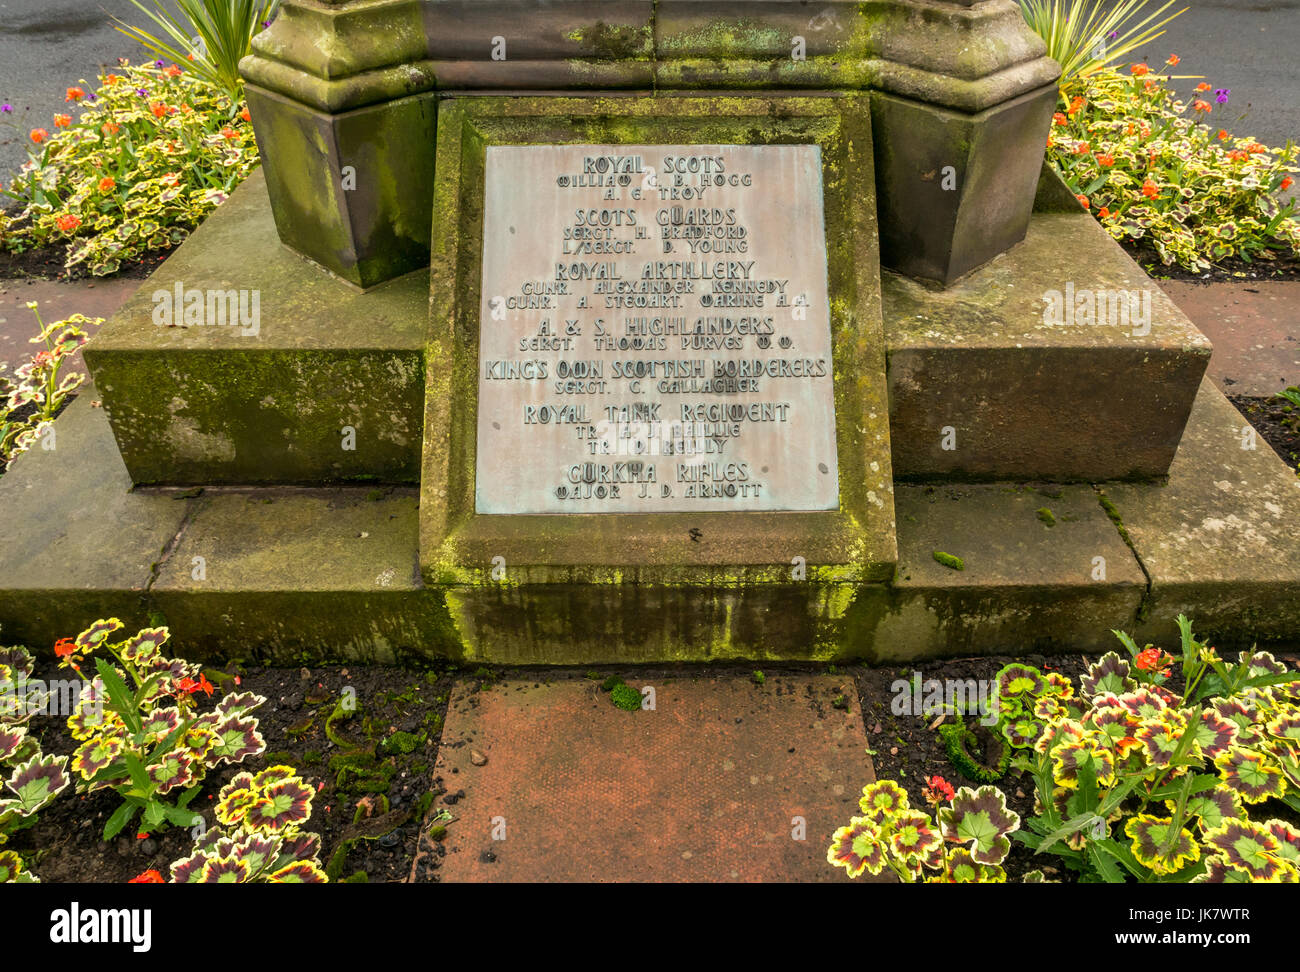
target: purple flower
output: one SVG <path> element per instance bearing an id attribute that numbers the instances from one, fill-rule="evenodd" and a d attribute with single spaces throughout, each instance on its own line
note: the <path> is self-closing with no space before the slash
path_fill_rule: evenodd
<path id="1" fill-rule="evenodd" d="M 1228 103 L 1230 93 L 1230 89 L 1222 88 L 1224 89 L 1216 89 L 1215 94 L 1216 102 L 1220 104 L 1224 104 Z"/>
<path id="2" fill-rule="evenodd" d="M 139 88 L 136 92 L 138 96 L 143 97 L 148 97 L 148 90 L 144 88 Z"/>
<path id="3" fill-rule="evenodd" d="M 1115 30 L 1110 32 L 1107 36 L 1106 40 L 1115 40 L 1118 36 L 1118 32 L 1119 31 Z"/>
<path id="4" fill-rule="evenodd" d="M 11 104 L 6 103 L 0 106 L 0 113 L 12 113 L 14 109 Z"/>
<path id="5" fill-rule="evenodd" d="M 156 68 L 160 68 L 164 67 L 165 62 L 162 60 L 156 60 L 154 63 Z"/>

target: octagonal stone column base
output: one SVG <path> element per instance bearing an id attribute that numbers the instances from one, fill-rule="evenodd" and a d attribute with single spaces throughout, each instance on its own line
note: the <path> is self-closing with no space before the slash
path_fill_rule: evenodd
<path id="1" fill-rule="evenodd" d="M 281 241 L 342 278 L 360 287 L 369 287 L 428 264 L 433 188 L 433 150 L 437 110 L 435 93 L 431 91 L 344 112 L 330 114 L 249 83 L 246 90 Z"/>
<path id="2" fill-rule="evenodd" d="M 965 113 L 879 91 L 871 94 L 882 265 L 907 275 L 947 285 L 1022 240 L 1026 234 L 1057 93 L 1056 85 L 1049 85 L 979 113 Z"/>

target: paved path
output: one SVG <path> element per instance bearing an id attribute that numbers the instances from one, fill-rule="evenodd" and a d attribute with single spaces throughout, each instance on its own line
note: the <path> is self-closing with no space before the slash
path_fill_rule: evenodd
<path id="1" fill-rule="evenodd" d="M 652 679 L 656 710 L 627 712 L 614 707 L 597 682 L 584 679 L 505 681 L 475 693 L 464 680 L 453 689 L 436 770 L 448 792 L 434 804 L 456 815 L 448 829 L 439 873 L 441 881 L 704 881 L 837 881 L 846 877 L 824 860 L 832 832 L 856 813 L 862 786 L 874 778 L 854 683 L 848 676 L 770 675 L 762 686 L 742 677 Z M 485 765 L 475 765 L 474 753 L 488 757 Z M 642 689 L 643 679 L 629 677 L 629 684 Z M 833 705 L 843 695 L 845 709 Z"/>
<path id="2" fill-rule="evenodd" d="M 1157 283 L 1210 340 L 1214 348 L 1208 375 L 1225 394 L 1267 397 L 1290 385 L 1300 384 L 1300 281 L 1201 284 L 1192 282 L 1163 280 Z"/>

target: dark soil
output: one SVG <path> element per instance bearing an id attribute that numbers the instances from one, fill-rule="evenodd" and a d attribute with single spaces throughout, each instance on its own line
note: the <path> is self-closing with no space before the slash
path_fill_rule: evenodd
<path id="1" fill-rule="evenodd" d="M 433 776 L 452 682 L 468 678 L 471 692 L 490 691 L 501 677 L 512 681 L 584 679 L 631 671 L 602 666 L 600 670 L 540 668 L 461 671 L 451 664 L 418 671 L 400 667 L 240 668 L 232 664 L 225 672 L 206 671 L 221 690 L 246 689 L 268 698 L 257 714 L 268 751 L 261 756 L 211 774 L 193 807 L 201 813 L 211 807 L 219 788 L 237 772 L 283 763 L 295 766 L 306 781 L 319 788 L 307 829 L 322 836 L 322 862 L 333 881 L 436 882 L 442 851 L 432 816 L 444 809 L 453 814 L 461 793 L 455 781 Z M 922 789 L 929 776 L 940 775 L 955 787 L 981 785 L 952 766 L 931 717 L 893 714 L 894 683 L 920 669 L 924 678 L 989 680 L 1009 661 L 1021 661 L 1077 679 L 1092 659 L 1080 655 L 1005 657 L 970 657 L 888 667 L 847 665 L 819 667 L 763 664 L 767 678 L 820 671 L 852 679 L 857 690 L 877 779 L 894 779 L 907 790 L 914 807 L 926 808 Z M 124 882 L 150 868 L 167 875 L 170 863 L 189 853 L 190 833 L 174 828 L 142 838 L 132 829 L 108 843 L 100 840 L 100 830 L 119 802 L 113 793 L 81 797 L 68 790 L 40 814 L 37 825 L 12 837 L 10 846 L 30 859 L 35 872 L 46 882 Z M 1038 867 L 1054 880 L 1073 880 L 1073 875 L 1050 856 L 1043 859 L 1016 842 L 1004 866 L 1012 881 Z M 752 666 L 636 666 L 638 679 L 750 675 Z M 1013 770 L 996 782 L 1022 820 L 1033 815 L 1032 783 Z M 43 717 L 32 720 L 47 752 L 68 753 L 74 747 L 61 718 Z M 356 691 L 355 716 L 330 728 L 338 743 L 326 734 L 325 723 L 348 689 Z M 345 753 L 375 755 L 364 780 L 335 762 Z M 385 752 L 384 741 L 400 731 L 422 739 L 408 752 Z M 1259 810 L 1300 824 L 1300 815 L 1271 802 Z M 1300 656 L 1278 653 L 1293 668 L 1300 667 Z M 867 780 L 845 780 L 846 787 L 859 789 Z M 369 819 L 357 808 L 376 805 Z M 52 670 L 36 673 L 37 677 L 57 677 Z M 388 798 L 388 812 L 383 812 L 380 796 Z"/>
<path id="2" fill-rule="evenodd" d="M 1234 258 L 1219 261 L 1208 271 L 1189 271 L 1177 264 L 1166 265 L 1151 245 L 1141 242 L 1124 241 L 1121 245 L 1149 276 L 1158 279 L 1168 279 L 1199 282 L 1240 282 L 1244 279 L 1267 280 L 1300 280 L 1300 258 L 1293 256 L 1284 256 L 1274 260 L 1260 260 L 1250 261 Z"/>
<path id="3" fill-rule="evenodd" d="M 96 279 L 81 266 L 65 269 L 64 264 L 67 253 L 67 245 L 55 245 L 13 253 L 0 250 L 0 279 L 22 279 L 30 277 L 55 280 Z M 119 270 L 111 276 L 132 279 L 147 279 L 174 250 L 149 251 L 137 260 L 123 261 Z"/>
<path id="4" fill-rule="evenodd" d="M 239 691 L 251 691 L 268 698 L 256 714 L 268 749 L 262 756 L 210 773 L 193 807 L 204 814 L 209 827 L 215 822 L 210 810 L 221 787 L 238 772 L 284 763 L 295 767 L 306 781 L 319 788 L 306 830 L 322 837 L 322 863 L 333 880 L 388 882 L 409 880 L 421 821 L 442 786 L 432 775 L 454 669 L 414 670 L 391 667 L 311 668 L 231 668 L 226 672 L 206 672 L 219 689 L 234 690 L 233 674 L 240 678 Z M 105 822 L 120 802 L 113 792 L 79 796 L 69 789 L 40 814 L 37 825 L 12 837 L 10 847 L 31 858 L 34 869 L 45 882 L 124 882 L 151 868 L 168 877 L 170 864 L 190 852 L 190 832 L 173 827 L 142 839 L 132 826 L 108 843 L 100 837 Z M 68 753 L 75 747 L 62 718 L 43 717 L 32 720 L 47 752 Z M 349 689 L 355 691 L 356 711 L 347 721 L 335 720 L 328 738 L 324 724 Z M 399 732 L 411 734 L 403 742 L 414 744 L 408 753 L 384 742 Z M 347 752 L 365 769 L 343 770 L 336 760 Z M 38 677 L 61 678 L 52 671 L 36 673 Z"/>
<path id="5" fill-rule="evenodd" d="M 1229 396 L 1233 404 L 1284 461 L 1293 468 L 1300 466 L 1300 409 L 1282 399 L 1274 397 L 1264 398 L 1241 396 Z"/>

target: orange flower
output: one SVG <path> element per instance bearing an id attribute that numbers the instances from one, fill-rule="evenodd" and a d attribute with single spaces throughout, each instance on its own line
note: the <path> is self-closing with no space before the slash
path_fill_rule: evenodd
<path id="1" fill-rule="evenodd" d="M 1087 210 L 1090 209 L 1090 203 L 1088 197 L 1082 194 L 1077 194 L 1076 197 L 1083 209 Z"/>
<path id="2" fill-rule="evenodd" d="M 178 77 L 183 74 L 182 70 L 173 63 L 163 70 L 164 75 L 171 77 Z"/>
<path id="3" fill-rule="evenodd" d="M 126 883 L 166 883 L 158 870 L 154 869 L 148 869 L 130 880 Z"/>
<path id="4" fill-rule="evenodd" d="M 1097 215 L 1099 219 L 1104 219 L 1110 216 L 1111 214 L 1108 207 L 1103 207 L 1098 211 Z"/>
<path id="5" fill-rule="evenodd" d="M 72 120 L 71 116 L 64 114 L 55 114 L 53 117 L 54 125 L 58 128 L 65 128 L 70 127 Z"/>
<path id="6" fill-rule="evenodd" d="M 246 122 L 251 122 L 251 115 L 249 109 L 246 107 L 240 112 L 239 117 Z"/>
<path id="7" fill-rule="evenodd" d="M 1053 114 L 1053 124 L 1058 125 L 1065 125 L 1067 122 L 1067 116 L 1059 111 Z"/>
<path id="8" fill-rule="evenodd" d="M 1212 110 L 1212 106 L 1204 100 L 1199 99 L 1194 102 L 1193 107 L 1195 111 L 1208 113 Z"/>
<path id="9" fill-rule="evenodd" d="M 1088 142 L 1079 142 L 1074 149 L 1074 154 L 1079 155 L 1086 154 L 1091 150 Z"/>
<path id="10" fill-rule="evenodd" d="M 101 126 L 101 131 L 107 135 L 116 134 L 120 129 L 119 125 L 110 121 Z"/>
<path id="11" fill-rule="evenodd" d="M 1222 141 L 1225 141 L 1230 137 L 1226 130 L 1220 129 L 1217 134 L 1217 138 Z"/>
<path id="12" fill-rule="evenodd" d="M 71 102 L 78 101 L 85 96 L 85 91 L 79 87 L 73 87 L 66 88 L 66 94 L 65 101 Z"/>
<path id="13" fill-rule="evenodd" d="M 1248 153 L 1242 150 L 1235 149 L 1228 152 L 1226 156 L 1235 161 L 1247 161 L 1249 157 Z"/>
<path id="14" fill-rule="evenodd" d="M 1114 165 L 1114 158 L 1112 154 L 1097 154 L 1096 159 L 1099 164 L 1104 167 L 1110 167 Z"/>
<path id="15" fill-rule="evenodd" d="M 1132 75 L 1140 77 L 1149 73 L 1149 67 L 1145 64 L 1134 64 L 1131 68 Z"/>
<path id="16" fill-rule="evenodd" d="M 1085 99 L 1080 96 L 1076 96 L 1071 101 L 1067 109 L 1067 113 L 1071 116 L 1079 111 L 1086 103 Z"/>
<path id="17" fill-rule="evenodd" d="M 1211 90 L 1213 86 L 1207 82 L 1202 82 L 1196 87 L 1195 91 L 1206 91 Z"/>
<path id="18" fill-rule="evenodd" d="M 108 87 L 112 87 L 118 82 L 119 78 L 117 75 L 110 73 L 104 79 L 104 85 Z"/>
<path id="19" fill-rule="evenodd" d="M 105 177 L 99 181 L 98 187 L 100 192 L 108 192 L 116 187 L 116 181 L 111 177 Z"/>
<path id="20" fill-rule="evenodd" d="M 176 187 L 179 183 L 179 177 L 177 173 L 168 173 L 160 178 L 160 182 L 164 185 L 170 187 Z"/>
<path id="21" fill-rule="evenodd" d="M 65 658 L 75 653 L 78 648 L 73 639 L 65 637 L 57 641 L 54 646 L 54 652 L 57 658 Z"/>
<path id="22" fill-rule="evenodd" d="M 1177 54 L 1172 54 L 1168 59 L 1166 63 L 1169 65 L 1174 66 L 1178 65 L 1180 62 L 1180 58 Z"/>
<path id="23" fill-rule="evenodd" d="M 1266 151 L 1266 147 L 1259 143 L 1251 143 L 1246 147 L 1246 151 L 1252 154 L 1258 154 Z"/>
<path id="24" fill-rule="evenodd" d="M 56 220 L 56 225 L 61 232 L 70 233 L 74 231 L 81 225 L 81 221 L 77 216 L 70 214 L 66 214 L 59 216 Z"/>
<path id="25" fill-rule="evenodd" d="M 49 136 L 49 132 L 42 128 L 35 128 L 30 133 L 30 137 L 33 142 L 39 145 L 43 143 Z"/>
<path id="26" fill-rule="evenodd" d="M 1158 194 L 1158 188 L 1152 180 L 1148 179 L 1144 182 L 1141 191 L 1146 198 L 1151 199 L 1155 198 Z"/>
<path id="27" fill-rule="evenodd" d="M 220 134 L 227 140 L 232 140 L 239 137 L 239 133 L 232 128 L 226 127 L 221 130 Z"/>
<path id="28" fill-rule="evenodd" d="M 150 108 L 155 117 L 161 119 L 167 114 L 169 110 L 167 105 L 162 102 L 150 102 Z"/>
<path id="29" fill-rule="evenodd" d="M 1291 176 L 1286 176 L 1279 185 L 1280 190 L 1284 191 L 1290 188 L 1295 183 Z"/>

